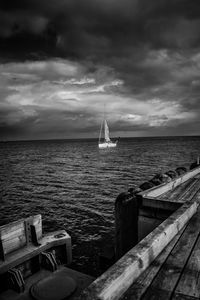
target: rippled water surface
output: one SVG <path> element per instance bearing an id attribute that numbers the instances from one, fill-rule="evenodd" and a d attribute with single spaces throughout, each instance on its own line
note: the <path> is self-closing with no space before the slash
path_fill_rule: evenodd
<path id="1" fill-rule="evenodd" d="M 104 150 L 98 150 L 96 141 L 92 140 L 70 141 L 65 140 L 57 141 L 0 142 L 0 208 L 0 225 L 34 214 L 41 213 L 43 218 L 44 231 L 50 231 L 62 228 L 68 231 L 72 238 L 74 267 L 79 270 L 92 274 L 98 274 L 98 251 L 104 245 L 112 242 L 114 231 L 114 217 L 113 213 L 115 197 L 121 192 L 131 187 L 136 187 L 157 173 L 166 171 L 181 166 L 189 167 L 190 163 L 200 154 L 200 137 L 177 137 L 167 138 L 143 138 L 121 139 L 116 149 Z"/>

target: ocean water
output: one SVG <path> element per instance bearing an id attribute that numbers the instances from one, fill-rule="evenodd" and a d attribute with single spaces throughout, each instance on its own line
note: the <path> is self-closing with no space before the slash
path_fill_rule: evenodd
<path id="1" fill-rule="evenodd" d="M 0 142 L 0 225 L 38 213 L 42 214 L 44 231 L 47 232 L 59 229 L 64 229 L 72 236 L 73 266 L 76 269 L 92 275 L 97 275 L 99 271 L 98 262 L 98 255 L 101 248 L 112 243 L 114 235 L 114 203 L 117 195 L 131 187 L 136 187 L 156 174 L 181 166 L 188 167 L 200 153 L 200 137 L 165 137 L 161 138 L 142 138 L 120 139 L 117 149 L 101 150 L 97 149 L 97 140 L 83 140 L 75 141 L 61 140 L 14 142 Z"/>

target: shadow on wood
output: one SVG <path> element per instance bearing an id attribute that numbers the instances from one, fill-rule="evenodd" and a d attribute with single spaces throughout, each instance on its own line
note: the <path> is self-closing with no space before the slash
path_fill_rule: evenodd
<path id="1" fill-rule="evenodd" d="M 138 243 L 138 203 L 136 198 L 137 197 L 128 193 L 121 193 L 117 198 L 115 204 L 115 250 L 116 260 L 117 260 L 121 257 L 134 246 Z"/>

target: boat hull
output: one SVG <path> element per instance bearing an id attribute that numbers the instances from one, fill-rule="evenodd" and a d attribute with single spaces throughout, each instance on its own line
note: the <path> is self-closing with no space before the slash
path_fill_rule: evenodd
<path id="1" fill-rule="evenodd" d="M 102 142 L 104 143 L 99 143 L 98 145 L 99 149 L 113 148 L 117 146 L 117 142 Z"/>

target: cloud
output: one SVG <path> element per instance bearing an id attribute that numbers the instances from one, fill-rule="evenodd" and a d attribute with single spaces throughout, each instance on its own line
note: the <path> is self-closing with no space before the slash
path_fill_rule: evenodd
<path id="1" fill-rule="evenodd" d="M 16 118 L 9 112 L 18 125 L 27 123 L 26 128 L 33 126 L 38 135 L 45 126 L 47 132 L 48 127 L 42 119 L 51 117 L 56 123 L 61 132 L 65 125 L 62 114 L 71 114 L 72 118 L 79 115 L 80 121 L 75 122 L 81 127 L 80 131 L 95 131 L 102 115 L 103 102 L 106 103 L 110 121 L 116 131 L 129 131 L 134 134 L 140 131 L 150 134 L 155 128 L 163 134 L 163 129 L 170 134 L 173 127 L 173 135 L 181 131 L 181 126 L 188 132 L 197 132 L 193 124 L 199 124 L 200 112 L 199 96 L 200 92 L 199 84 L 200 80 L 199 70 L 200 64 L 200 5 L 198 1 L 180 0 L 169 1 L 165 0 L 126 0 L 122 1 L 114 0 L 87 0 L 83 1 L 73 0 L 44 1 L 34 0 L 18 1 L 2 0 L 0 4 L 0 94 L 1 98 L 0 109 L 16 109 Z M 6 125 L 6 117 L 4 117 L 3 129 Z M 58 120 L 63 120 L 62 127 Z"/>

